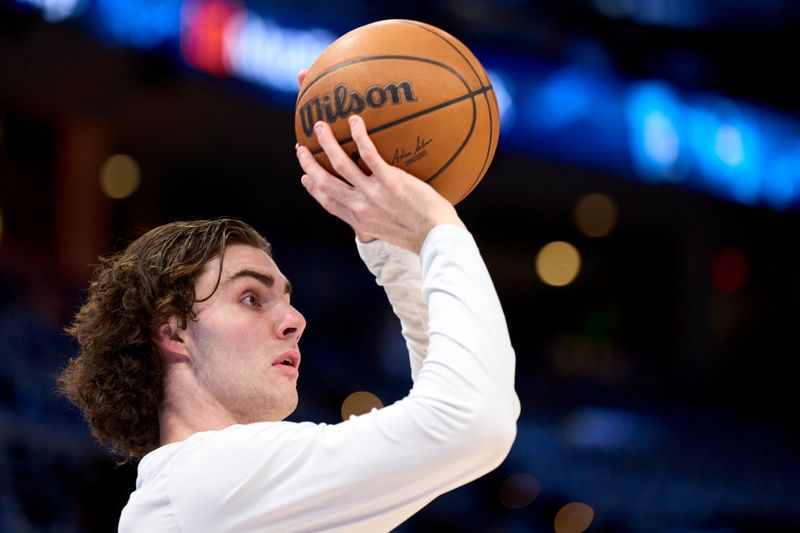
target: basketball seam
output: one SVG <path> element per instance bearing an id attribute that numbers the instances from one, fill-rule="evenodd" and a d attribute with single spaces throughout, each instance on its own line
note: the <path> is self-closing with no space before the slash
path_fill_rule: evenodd
<path id="1" fill-rule="evenodd" d="M 471 91 L 466 94 L 444 102 L 442 102 L 431 107 L 375 127 L 366 131 L 370 135 L 398 125 L 408 121 L 471 98 L 472 98 L 474 103 L 474 97 L 484 93 L 493 88 L 490 86 L 473 91 Z M 343 145 L 353 141 L 352 135 L 340 140 L 339 143 Z M 449 162 L 426 181 L 430 181 L 444 170 Z M 324 150 L 320 147 L 311 150 L 312 155 L 317 155 Z M 474 127 L 475 117 L 473 112 L 473 128 L 470 129 L 470 133 L 467 137 L 468 140 Z M 464 145 L 462 145 L 455 154 L 458 154 Z"/>
<path id="2" fill-rule="evenodd" d="M 474 181 L 472 185 L 467 191 L 459 200 L 463 198 L 476 187 L 484 173 L 488 164 L 489 156 L 491 149 L 491 140 L 493 137 L 493 122 L 491 110 L 491 105 L 489 101 L 488 95 L 484 93 L 484 97 L 486 101 L 489 118 L 489 140 L 486 155 L 481 169 Z M 463 58 L 469 67 L 477 77 L 479 83 L 483 88 L 483 81 L 471 62 L 464 55 L 452 42 L 445 37 L 433 31 L 429 28 L 415 21 L 407 20 L 400 20 L 400 22 L 414 26 L 426 31 L 446 42 L 450 46 Z M 487 87 L 492 87 L 491 82 Z M 489 81 L 487 73 L 487 81 Z"/>
<path id="3" fill-rule="evenodd" d="M 445 63 L 422 57 L 402 55 L 377 55 L 375 56 L 367 56 L 353 59 L 337 64 L 321 73 L 309 83 L 307 84 L 305 89 L 298 95 L 297 102 L 299 103 L 307 91 L 322 78 L 335 71 L 350 65 L 362 62 L 374 60 L 389 59 L 407 60 L 425 62 L 439 66 L 449 71 L 458 78 L 465 86 L 468 92 L 470 89 L 469 85 L 457 71 Z"/>
<path id="4" fill-rule="evenodd" d="M 479 74 L 472 65 L 468 58 L 450 41 L 446 38 L 427 27 L 426 26 L 415 21 L 407 20 L 400 20 L 399 22 L 411 25 L 428 32 L 445 42 L 459 54 L 476 77 L 480 86 L 485 86 Z"/>
<path id="5" fill-rule="evenodd" d="M 308 84 L 306 88 L 297 99 L 298 103 L 310 88 L 325 76 L 335 71 L 350 65 L 365 61 L 385 59 L 399 59 L 423 62 L 439 66 L 453 74 L 464 86 L 467 93 L 448 102 L 440 103 L 433 107 L 396 120 L 369 130 L 367 134 L 372 134 L 430 113 L 471 97 L 473 105 L 472 122 L 468 133 L 462 143 L 450 158 L 433 174 L 424 180 L 429 183 L 445 171 L 461 152 L 469 141 L 474 130 L 476 118 L 476 109 L 474 97 L 479 94 L 493 89 L 491 85 L 486 87 L 481 84 L 481 88 L 476 91 L 471 91 L 469 85 L 460 73 L 448 65 L 441 62 L 416 56 L 394 55 L 370 56 L 352 59 L 338 64 L 321 73 Z M 315 156 L 324 151 L 319 147 L 310 152 Z M 341 139 L 340 144 L 345 144 L 352 141 L 352 137 Z M 473 188 L 478 181 L 477 177 L 469 190 Z"/>
<path id="6" fill-rule="evenodd" d="M 473 111 L 472 114 L 472 119 L 469 131 L 464 141 L 445 164 L 433 175 L 428 179 L 424 181 L 429 184 L 435 180 L 459 155 L 469 141 L 473 133 L 477 117 L 475 100 L 474 95 L 471 99 Z M 479 90 L 485 92 L 484 88 Z"/>

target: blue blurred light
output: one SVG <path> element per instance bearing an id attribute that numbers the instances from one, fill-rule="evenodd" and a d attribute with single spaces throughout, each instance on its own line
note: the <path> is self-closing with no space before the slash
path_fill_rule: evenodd
<path id="1" fill-rule="evenodd" d="M 762 136 L 756 127 L 755 117 L 744 114 L 742 106 L 722 98 L 714 97 L 709 101 L 696 104 L 690 107 L 690 141 L 700 175 L 698 180 L 707 191 L 731 200 L 746 204 L 756 204 L 761 197 L 762 151 Z"/>
<path id="2" fill-rule="evenodd" d="M 532 107 L 533 114 L 537 119 L 539 127 L 555 129 L 577 121 L 589 113 L 593 98 L 593 90 L 596 83 L 588 73 L 576 67 L 567 67 L 557 71 L 532 94 L 533 98 L 528 100 L 528 105 Z"/>
<path id="3" fill-rule="evenodd" d="M 663 429 L 654 419 L 628 411 L 603 407 L 585 407 L 576 410 L 566 418 L 562 426 L 562 434 L 567 444 L 575 448 L 590 449 L 604 451 L 616 451 L 639 452 L 651 450 L 657 447 L 662 438 Z"/>
<path id="4" fill-rule="evenodd" d="M 225 38 L 226 52 L 231 69 L 235 76 L 260 85 L 286 92 L 293 93 L 297 92 L 297 74 L 300 70 L 309 68 L 319 55 L 335 40 L 335 36 L 329 31 L 321 29 L 296 29 L 284 28 L 272 21 L 262 18 L 251 12 L 246 12 L 240 17 L 238 22 L 232 24 Z"/>
<path id="5" fill-rule="evenodd" d="M 630 18 L 642 24 L 678 27 L 699 27 L 707 25 L 712 19 L 707 2 L 698 2 L 694 0 L 590 0 L 596 10 L 611 18 Z"/>
<path id="6" fill-rule="evenodd" d="M 102 33 L 109 35 L 111 39 L 120 44 L 146 49 L 153 48 L 171 41 L 177 41 L 181 28 L 181 8 L 184 0 L 96 0 L 100 26 L 98 30 Z"/>
<path id="7" fill-rule="evenodd" d="M 44 20 L 52 23 L 59 22 L 78 15 L 85 9 L 88 0 L 15 0 L 18 4 L 27 5 L 41 11 Z"/>
<path id="8" fill-rule="evenodd" d="M 652 182 L 676 181 L 683 178 L 682 169 L 678 163 L 681 155 L 681 139 L 679 134 L 682 110 L 682 105 L 673 90 L 663 82 L 647 82 L 633 85 L 628 93 L 625 105 L 625 113 L 627 118 L 631 153 L 635 171 L 644 180 Z"/>
<path id="9" fill-rule="evenodd" d="M 619 98 L 620 88 L 616 79 L 603 73 L 573 65 L 558 69 L 544 68 L 540 65 L 533 65 L 530 69 L 510 71 L 518 75 L 515 81 L 515 97 L 519 120 L 511 135 L 507 135 L 503 141 L 504 145 L 534 155 L 562 161 L 572 165 L 586 165 L 611 172 L 627 171 L 627 142 L 621 134 L 624 130 Z"/>
<path id="10" fill-rule="evenodd" d="M 653 160 L 666 167 L 674 165 L 678 158 L 680 146 L 679 140 L 675 126 L 670 116 L 666 115 L 661 109 L 655 109 L 644 115 L 644 145 L 645 153 Z"/>
<path id="11" fill-rule="evenodd" d="M 792 151 L 778 158 L 772 162 L 765 176 L 763 194 L 768 204 L 775 209 L 785 209 L 800 197 L 800 143 Z"/>
<path id="12" fill-rule="evenodd" d="M 743 163 L 745 157 L 741 131 L 738 127 L 728 124 L 721 124 L 716 131 L 714 145 L 714 150 L 717 156 L 723 163 L 731 167 L 737 167 Z"/>
<path id="13" fill-rule="evenodd" d="M 496 96 L 498 104 L 500 119 L 500 132 L 506 132 L 512 127 L 516 120 L 516 109 L 513 98 L 514 86 L 510 79 L 500 72 L 495 70 L 487 70 L 487 74 L 493 87 L 494 92 Z"/>

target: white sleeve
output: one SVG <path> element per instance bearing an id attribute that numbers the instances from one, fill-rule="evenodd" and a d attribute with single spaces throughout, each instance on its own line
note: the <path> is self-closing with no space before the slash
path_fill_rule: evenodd
<path id="1" fill-rule="evenodd" d="M 513 387 L 515 359 L 500 303 L 473 238 L 467 231 L 450 225 L 433 228 L 421 250 L 422 294 L 428 305 L 428 350 L 410 394 L 401 401 L 335 425 L 280 422 L 233 426 L 221 431 L 197 435 L 185 443 L 186 449 L 170 464 L 168 488 L 172 507 L 185 531 L 201 530 L 213 523 L 215 531 L 353 531 L 375 532 L 391 530 L 438 495 L 478 478 L 498 466 L 506 456 L 515 438 L 519 403 Z"/>
<path id="2" fill-rule="evenodd" d="M 378 240 L 366 244 L 356 240 L 359 254 L 369 270 L 375 277 L 377 284 L 384 288 L 393 311 L 400 321 L 402 334 L 405 340 L 409 355 L 412 380 L 415 381 L 427 353 L 428 345 L 428 307 L 423 298 L 420 257 L 409 251 Z"/>

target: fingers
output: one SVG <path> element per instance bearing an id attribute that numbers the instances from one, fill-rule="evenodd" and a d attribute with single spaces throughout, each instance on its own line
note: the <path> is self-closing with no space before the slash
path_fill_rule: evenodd
<path id="1" fill-rule="evenodd" d="M 298 87 L 301 87 L 306 77 L 307 73 L 307 69 L 303 69 L 298 72 L 298 78 L 297 76 L 298 82 Z"/>
<path id="2" fill-rule="evenodd" d="M 300 145 L 297 149 L 297 158 L 306 175 L 302 177 L 301 181 L 308 191 L 326 210 L 349 223 L 353 222 L 353 206 L 359 204 L 359 195 L 352 187 L 328 173 L 316 160 L 307 148 Z"/>
<path id="3" fill-rule="evenodd" d="M 324 189 L 319 182 L 315 182 L 309 175 L 302 175 L 301 182 L 312 197 L 328 212 L 352 226 L 354 217 L 352 211 L 326 191 Z"/>
<path id="4" fill-rule="evenodd" d="M 320 121 L 314 125 L 314 131 L 320 146 L 329 160 L 334 171 L 346 181 L 339 180 L 331 174 L 316 160 L 307 147 L 296 145 L 297 157 L 302 168 L 306 174 L 301 181 L 311 195 L 330 213 L 346 222 L 357 231 L 367 235 L 363 230 L 371 219 L 368 199 L 374 195 L 377 183 L 362 171 L 341 146 L 327 123 Z M 352 136 L 360 155 L 370 169 L 376 170 L 389 165 L 381 157 L 368 135 L 364 122 L 358 115 L 349 118 Z"/>
<path id="5" fill-rule="evenodd" d="M 318 142 L 327 156 L 335 172 L 351 184 L 357 188 L 365 185 L 366 176 L 351 158 L 347 154 L 341 146 L 327 123 L 320 121 L 315 124 L 314 129 Z"/>
<path id="6" fill-rule="evenodd" d="M 369 136 L 363 119 L 360 116 L 354 115 L 350 117 L 349 122 L 352 137 L 358 149 L 359 155 L 370 170 L 374 174 L 387 164 L 380 155 Z"/>

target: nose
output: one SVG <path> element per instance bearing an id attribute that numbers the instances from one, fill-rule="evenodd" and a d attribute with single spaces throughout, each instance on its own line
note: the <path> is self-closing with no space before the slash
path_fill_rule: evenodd
<path id="1" fill-rule="evenodd" d="M 286 339 L 294 338 L 295 343 L 300 338 L 306 326 L 306 321 L 304 317 L 297 309 L 290 305 L 287 305 L 287 309 L 282 318 L 276 325 L 278 337 Z"/>

